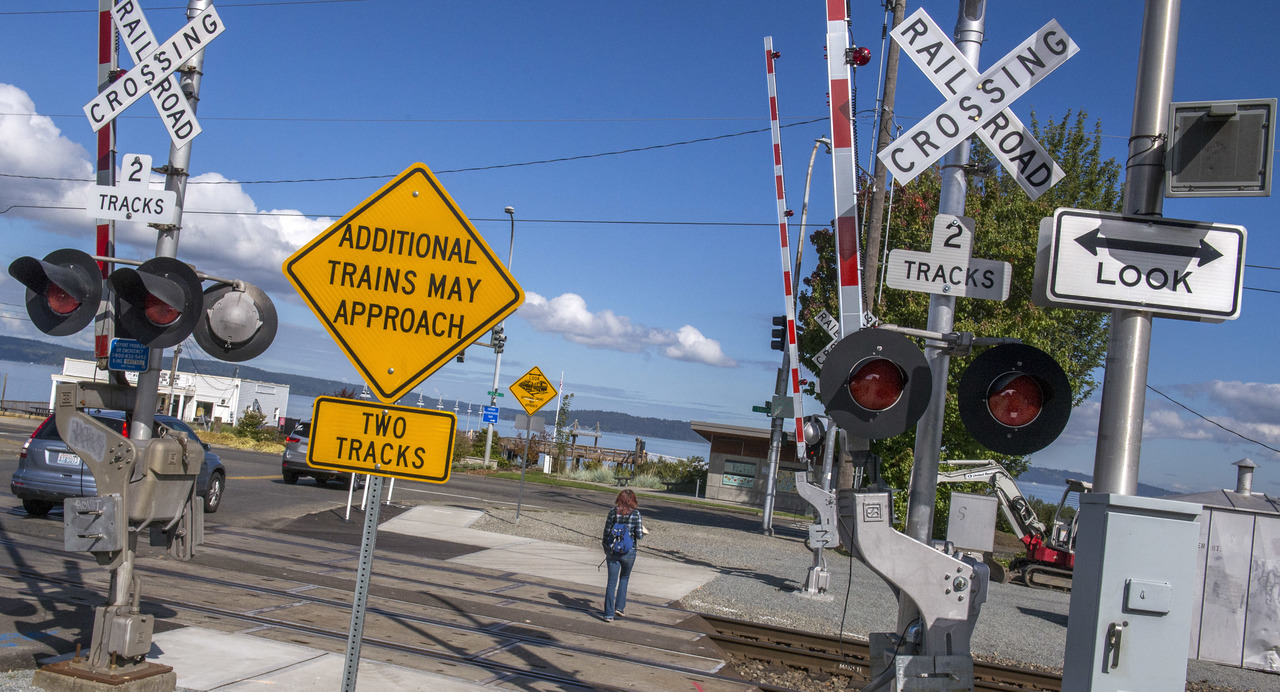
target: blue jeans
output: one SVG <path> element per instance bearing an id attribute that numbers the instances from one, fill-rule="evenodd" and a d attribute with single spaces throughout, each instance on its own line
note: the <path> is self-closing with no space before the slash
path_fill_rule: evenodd
<path id="1" fill-rule="evenodd" d="M 636 557 L 636 550 L 621 556 L 611 556 L 607 557 L 608 578 L 604 606 L 604 617 L 611 620 L 616 612 L 625 610 L 629 579 Z"/>

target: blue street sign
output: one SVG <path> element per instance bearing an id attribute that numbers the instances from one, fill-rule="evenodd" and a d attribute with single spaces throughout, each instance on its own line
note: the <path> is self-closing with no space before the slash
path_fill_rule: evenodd
<path id="1" fill-rule="evenodd" d="M 495 406 L 486 406 L 483 408 L 482 421 L 484 423 L 498 423 L 499 408 Z"/>
<path id="2" fill-rule="evenodd" d="M 126 371 L 141 372 L 147 370 L 149 359 L 150 349 L 137 340 L 117 338 L 111 340 L 108 361 L 108 369 Z"/>

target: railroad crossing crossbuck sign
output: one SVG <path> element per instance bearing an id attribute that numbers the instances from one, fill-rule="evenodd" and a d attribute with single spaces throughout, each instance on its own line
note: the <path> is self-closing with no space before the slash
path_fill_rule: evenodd
<path id="1" fill-rule="evenodd" d="M 361 374 L 380 400 L 393 403 L 516 310 L 524 300 L 524 292 L 424 163 L 411 166 L 287 259 L 282 271 Z"/>
<path id="2" fill-rule="evenodd" d="M 1011 265 L 1006 262 L 971 258 L 971 249 L 975 224 L 972 218 L 944 214 L 935 217 L 931 251 L 927 253 L 902 249 L 890 251 L 886 265 L 885 282 L 891 288 L 959 297 L 979 298 L 1004 301 L 1009 295 L 1012 271 Z"/>
<path id="3" fill-rule="evenodd" d="M 117 2 L 112 10 L 113 20 L 135 63 L 134 68 L 123 74 L 82 108 L 96 133 L 145 94 L 150 93 L 175 146 L 182 147 L 201 131 L 176 77 L 170 77 L 183 64 L 226 29 L 212 4 L 199 13 L 178 32 L 158 45 L 140 8 L 135 2 Z"/>
<path id="4" fill-rule="evenodd" d="M 538 367 L 534 367 L 511 385 L 509 389 L 530 416 L 556 396 L 557 390 L 549 381 Z"/>
<path id="5" fill-rule="evenodd" d="M 975 132 L 1016 180 L 1033 200 L 1059 181 L 1065 174 L 1032 137 L 1030 132 L 1006 107 L 1080 50 L 1054 19 L 980 75 L 923 9 L 919 9 L 892 31 L 894 41 L 921 68 L 939 90 L 952 98 L 880 152 L 879 157 L 900 184 L 904 185 Z"/>
<path id="6" fill-rule="evenodd" d="M 1088 210 L 1062 208 L 1041 222 L 1039 249 L 1037 254 L 1035 303 L 1043 305 L 1067 305 L 1093 310 L 1128 309 L 1214 321 L 1238 318 L 1241 302 L 1246 233 L 1242 226 L 1160 218 L 1144 219 Z"/>

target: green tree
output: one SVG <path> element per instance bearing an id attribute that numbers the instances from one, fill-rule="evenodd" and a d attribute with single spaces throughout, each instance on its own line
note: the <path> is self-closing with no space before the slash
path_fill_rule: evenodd
<path id="1" fill-rule="evenodd" d="M 1009 300 L 957 299 L 953 329 L 981 336 L 1015 337 L 1052 355 L 1063 367 L 1072 386 L 1074 407 L 1087 398 L 1098 387 L 1094 372 L 1104 361 L 1109 313 L 1038 307 L 1031 300 L 1039 222 L 1060 206 L 1119 212 L 1121 197 L 1119 164 L 1101 157 L 1101 126 L 1097 123 L 1087 132 L 1085 113 L 1068 113 L 1059 121 L 1050 120 L 1042 129 L 1033 112 L 1030 125 L 1037 139 L 1067 174 L 1059 184 L 1033 202 L 1004 170 L 982 178 L 970 178 L 964 213 L 976 221 L 973 257 L 1010 262 L 1013 272 Z M 939 168 L 931 168 L 907 185 L 896 188 L 885 214 L 892 224 L 885 236 L 885 248 L 920 250 L 930 248 L 933 220 L 938 211 L 941 183 Z M 799 343 L 802 363 L 813 372 L 820 371 L 811 358 L 829 339 L 813 318 L 822 310 L 838 315 L 833 236 L 829 229 L 821 229 L 810 235 L 819 259 L 799 295 L 803 333 Z M 965 430 L 956 407 L 956 391 L 960 376 L 978 352 L 951 358 L 942 441 L 942 459 L 991 458 L 1002 462 L 1015 477 L 1026 468 L 1026 458 L 996 454 L 980 446 Z M 927 327 L 929 294 L 885 288 L 869 307 L 879 322 L 918 328 Z M 915 439 L 914 426 L 901 436 L 872 442 L 872 451 L 882 458 L 884 479 L 895 488 L 908 487 Z M 977 169 L 994 161 L 991 153 L 975 140 L 970 159 Z M 949 491 L 964 486 L 944 488 L 935 517 L 944 519 Z"/>
<path id="2" fill-rule="evenodd" d="M 569 422 L 568 418 L 574 394 L 570 393 L 563 396 L 557 412 L 555 423 L 555 450 L 553 468 L 555 473 L 563 473 L 570 442 Z"/>

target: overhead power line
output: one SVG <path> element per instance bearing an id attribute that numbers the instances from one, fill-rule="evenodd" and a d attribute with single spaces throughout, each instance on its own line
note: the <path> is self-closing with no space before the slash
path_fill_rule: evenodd
<path id="1" fill-rule="evenodd" d="M 455 173 L 471 172 L 575 161 L 634 153 L 722 140 L 770 131 L 767 127 L 757 129 L 653 145 L 601 152 L 529 161 L 433 171 L 436 175 Z M 199 185 L 236 184 L 240 185 L 333 182 L 373 179 L 387 179 L 395 177 L 396 173 L 353 176 L 338 176 L 334 177 L 262 180 L 189 181 L 188 185 Z M 55 177 L 0 173 L 0 177 L 77 182 L 93 182 L 87 178 L 77 178 Z M 783 127 L 791 127 L 823 122 L 826 118 L 817 118 L 788 124 Z"/>

